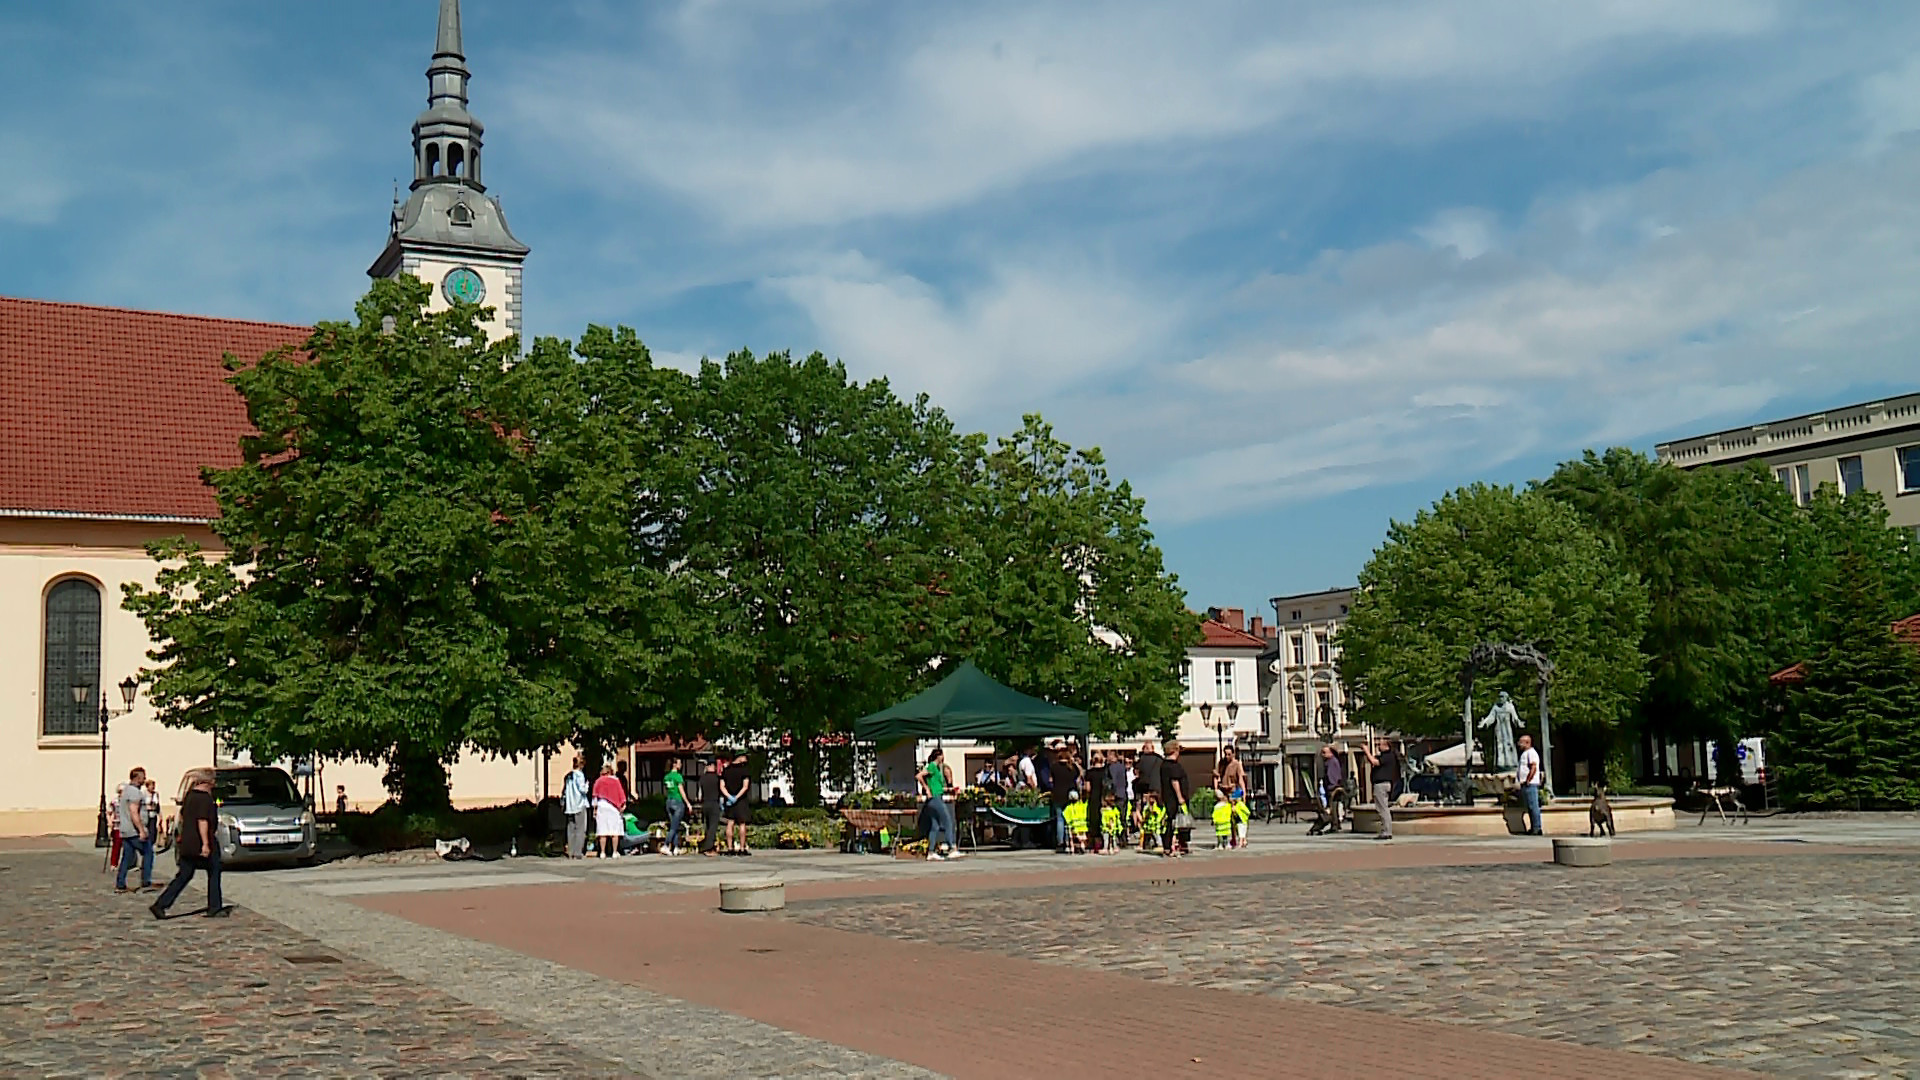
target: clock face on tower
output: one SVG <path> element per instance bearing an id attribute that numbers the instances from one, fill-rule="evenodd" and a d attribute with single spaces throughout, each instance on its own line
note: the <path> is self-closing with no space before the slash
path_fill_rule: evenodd
<path id="1" fill-rule="evenodd" d="M 447 273 L 442 282 L 443 297 L 450 303 L 477 304 L 482 302 L 485 296 L 485 287 L 479 275 L 474 271 L 466 267 L 457 267 Z"/>

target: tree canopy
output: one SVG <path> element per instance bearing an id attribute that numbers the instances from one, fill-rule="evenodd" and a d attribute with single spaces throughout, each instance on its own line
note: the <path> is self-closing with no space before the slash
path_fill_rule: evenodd
<path id="1" fill-rule="evenodd" d="M 1392 731 L 1445 736 L 1461 730 L 1462 689 L 1458 678 L 1471 648 L 1482 642 L 1536 643 L 1555 664 L 1551 711 L 1554 729 L 1602 743 L 1631 709 L 1647 679 L 1638 647 L 1647 619 L 1647 595 L 1619 552 L 1585 525 L 1574 511 L 1545 495 L 1496 486 L 1475 485 L 1454 491 L 1408 522 L 1395 522 L 1363 571 L 1349 620 L 1339 633 L 1341 676 L 1357 700 L 1360 719 Z M 1476 696 L 1508 688 L 1525 711 L 1534 694 L 1530 672 L 1486 674 L 1476 685 Z"/>
<path id="2" fill-rule="evenodd" d="M 738 353 L 689 373 L 657 366 L 633 331 L 590 327 L 577 344 L 543 338 L 521 357 L 514 342 L 487 342 L 476 306 L 429 313 L 427 285 L 407 278 L 376 283 L 349 323 L 321 323 L 302 349 L 227 361 L 254 428 L 237 467 L 205 473 L 218 498 L 224 557 L 175 541 L 153 547 L 163 564 L 155 589 L 130 587 L 125 598 L 158 643 L 148 677 L 163 722 L 212 729 L 264 759 L 309 753 L 388 762 L 390 789 L 411 809 L 446 805 L 446 766 L 464 752 L 523 754 L 567 742 L 604 747 L 663 733 L 785 749 L 802 800 L 818 791 L 820 749 L 869 713 L 932 683 L 942 663 L 969 658 L 1018 689 L 1094 713 L 1097 726 L 1134 732 L 1177 711 L 1179 659 L 1198 629 L 1148 532 L 1142 501 L 1107 476 L 1099 451 L 1068 447 L 1036 416 L 990 451 L 984 436 L 960 433 L 926 397 L 903 402 L 883 380 L 859 382 L 827 357 Z"/>

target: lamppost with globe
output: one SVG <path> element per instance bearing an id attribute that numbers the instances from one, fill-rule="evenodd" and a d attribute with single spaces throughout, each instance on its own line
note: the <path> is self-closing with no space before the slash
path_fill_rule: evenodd
<path id="1" fill-rule="evenodd" d="M 117 712 L 111 711 L 103 695 L 99 704 L 98 721 L 101 755 L 100 788 L 95 843 L 96 848 L 106 848 L 110 842 L 107 791 L 107 760 L 109 720 L 116 716 L 124 716 L 131 712 L 138 689 L 138 681 L 130 675 L 118 685 L 123 699 L 123 709 Z M 92 688 L 82 683 L 73 683 L 70 689 L 75 706 L 85 707 Z"/>

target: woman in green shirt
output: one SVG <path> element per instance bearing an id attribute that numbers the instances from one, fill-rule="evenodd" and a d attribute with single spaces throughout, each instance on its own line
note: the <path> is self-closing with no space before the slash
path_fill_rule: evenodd
<path id="1" fill-rule="evenodd" d="M 664 779 L 669 826 L 666 848 L 667 855 L 680 855 L 685 822 L 688 814 L 688 805 L 684 790 L 684 777 L 681 771 L 681 760 L 676 758 L 670 760 L 669 767 Z"/>
<path id="2" fill-rule="evenodd" d="M 945 762 L 943 750 L 936 748 L 916 778 L 923 796 L 930 821 L 928 831 L 928 859 L 937 861 L 958 855 L 952 806 L 945 800 L 952 783 L 952 774 Z"/>

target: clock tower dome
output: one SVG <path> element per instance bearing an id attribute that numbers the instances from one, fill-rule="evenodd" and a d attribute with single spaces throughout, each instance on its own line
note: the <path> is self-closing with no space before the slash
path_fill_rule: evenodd
<path id="1" fill-rule="evenodd" d="M 414 177 L 404 204 L 396 196 L 387 245 L 368 271 L 374 279 L 412 273 L 433 287 L 432 309 L 443 309 L 455 301 L 479 303 L 495 309 L 486 330 L 495 341 L 522 332 L 521 271 L 529 248 L 512 235 L 497 197 L 489 196 L 482 181 L 482 124 L 468 112 L 467 71 L 463 52 L 459 0 L 440 0 L 436 48 L 426 73 L 429 81 L 428 107 L 412 125 Z"/>

